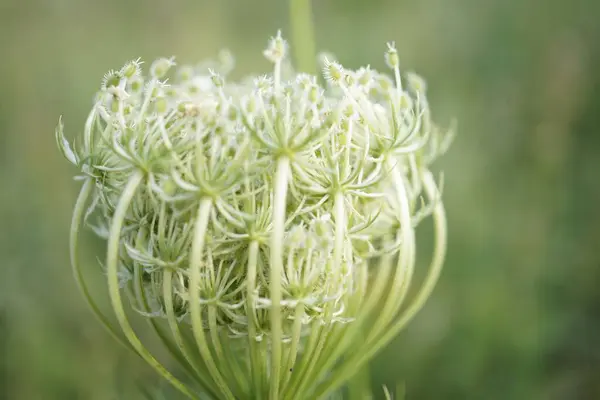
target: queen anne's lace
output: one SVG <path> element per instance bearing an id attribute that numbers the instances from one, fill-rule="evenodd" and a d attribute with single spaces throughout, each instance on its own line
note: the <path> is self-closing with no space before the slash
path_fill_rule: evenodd
<path id="1" fill-rule="evenodd" d="M 109 238 L 120 201 L 135 175 L 140 177 L 121 221 L 117 262 L 119 284 L 129 292 L 133 308 L 152 318 L 167 318 L 172 329 L 189 330 L 193 323 L 191 302 L 198 304 L 200 327 L 208 332 L 217 359 L 224 351 L 216 341 L 247 337 L 249 346 L 265 341 L 284 355 L 279 358 L 293 369 L 300 359 L 299 378 L 290 380 L 284 367 L 282 374 L 282 390 L 314 389 L 316 394 L 330 389 L 318 384 L 352 345 L 367 354 L 396 320 L 414 268 L 414 227 L 442 203 L 427 166 L 448 147 L 450 137 L 432 123 L 423 80 L 416 75 L 400 73 L 396 49 L 389 43 L 385 61 L 393 72 L 393 79 L 368 67 L 352 70 L 325 58 L 323 66 L 325 85 L 316 77 L 300 73 L 288 75 L 286 42 L 277 34 L 263 54 L 274 64 L 274 73 L 231 83 L 227 77 L 232 67 L 232 57 L 224 52 L 220 61 L 176 68 L 173 58 L 161 58 L 151 64 L 147 75 L 143 75 L 140 60 L 129 62 L 119 70 L 107 72 L 76 149 L 72 150 L 58 128 L 56 137 L 65 157 L 79 168 L 84 178 L 93 185 L 92 198 L 84 219 L 102 238 Z M 199 346 L 210 377 L 207 393 L 221 392 L 226 397 L 262 387 L 229 385 L 229 394 L 222 387 L 233 372 L 213 369 Z M 197 261 L 193 255 L 202 201 L 208 206 Z M 319 363 L 329 368 L 318 372 L 305 351 L 318 358 L 318 351 L 327 352 Z M 364 343 L 353 343 L 352 325 L 365 333 Z M 283 225 L 276 227 L 278 200 L 283 211 Z M 190 278 L 195 266 L 199 275 Z M 252 366 L 262 365 L 254 358 Z M 238 362 L 243 370 L 249 364 Z"/>

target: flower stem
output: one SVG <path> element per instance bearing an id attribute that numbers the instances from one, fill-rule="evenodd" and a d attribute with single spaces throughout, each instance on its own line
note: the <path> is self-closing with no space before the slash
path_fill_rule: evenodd
<path id="1" fill-rule="evenodd" d="M 250 243 L 247 270 L 247 284 L 246 282 L 247 294 L 246 303 L 248 319 L 248 332 L 251 374 L 252 374 L 255 393 L 263 393 L 263 379 L 265 366 L 257 341 L 256 308 L 256 301 L 255 297 L 257 269 L 259 248 L 259 244 L 255 239 Z"/>
<path id="2" fill-rule="evenodd" d="M 304 72 L 311 74 L 316 74 L 317 70 L 316 66 L 314 28 L 312 17 L 311 0 L 290 0 L 290 20 L 294 57 L 295 64 L 298 70 Z"/>
<path id="3" fill-rule="evenodd" d="M 370 359 L 394 338 L 419 311 L 429 297 L 440 275 L 445 257 L 447 241 L 447 229 L 445 211 L 442 203 L 438 201 L 433 209 L 434 227 L 434 237 L 435 243 L 434 252 L 427 275 L 419 291 L 412 302 L 387 329 L 383 335 L 370 342 L 366 351 L 358 351 L 339 369 L 329 376 L 327 381 L 319 385 L 315 391 L 315 398 L 324 398 L 342 385 L 349 377 L 354 369 L 358 368 Z M 439 198 L 439 192 L 431 172 L 425 170 L 423 174 L 424 188 L 429 198 L 434 201 Z"/>
<path id="4" fill-rule="evenodd" d="M 121 229 L 126 216 L 127 211 L 136 192 L 143 178 L 142 173 L 138 171 L 131 176 L 126 186 L 118 203 L 111 223 L 107 249 L 107 258 L 106 262 L 107 268 L 108 285 L 111 303 L 123 332 L 137 353 L 162 376 L 181 392 L 189 398 L 194 399 L 196 396 L 181 382 L 177 379 L 160 364 L 150 353 L 144 346 L 133 330 L 127 318 L 121 299 L 118 274 L 119 252 Z"/>
<path id="5" fill-rule="evenodd" d="M 273 217 L 273 228 L 270 240 L 270 281 L 269 286 L 271 305 L 270 315 L 271 323 L 271 353 L 270 399 L 275 400 L 279 398 L 279 386 L 282 351 L 282 334 L 281 301 L 282 299 L 281 276 L 283 269 L 283 237 L 285 232 L 286 204 L 290 160 L 286 157 L 282 155 L 277 162 L 277 166 L 275 175 L 274 190 Z"/>
<path id="6" fill-rule="evenodd" d="M 173 271 L 167 267 L 163 273 L 163 295 L 165 303 L 166 317 L 174 339 L 180 351 L 195 374 L 193 374 L 194 378 L 200 381 L 204 389 L 214 397 L 217 397 L 218 389 L 215 388 L 213 382 L 206 377 L 210 374 L 204 369 L 204 371 L 192 356 L 181 334 L 176 316 L 174 311 L 172 279 Z"/>
<path id="7" fill-rule="evenodd" d="M 78 256 L 80 227 L 83 221 L 86 203 L 92 192 L 93 188 L 93 181 L 89 177 L 84 183 L 77 200 L 73 214 L 70 232 L 70 258 L 73 274 L 78 287 L 83 296 L 96 317 L 111 335 L 121 344 L 125 347 L 135 352 L 128 341 L 125 340 L 117 331 L 105 315 L 101 312 L 99 307 L 94 300 L 86 284 L 81 267 Z"/>
<path id="8" fill-rule="evenodd" d="M 215 381 L 226 399 L 233 399 L 235 398 L 220 372 L 216 364 L 206 339 L 200 302 L 200 292 L 201 268 L 205 266 L 203 262 L 203 256 L 205 240 L 212 204 L 211 198 L 203 198 L 200 202 L 197 213 L 194 229 L 190 258 L 190 270 L 189 307 L 192 325 L 192 331 L 201 355 L 212 377 Z"/>
<path id="9" fill-rule="evenodd" d="M 400 222 L 400 226 L 399 233 L 402 239 L 402 242 L 397 262 L 396 270 L 389 289 L 390 294 L 383 305 L 375 322 L 372 329 L 366 339 L 366 343 L 369 343 L 386 331 L 388 326 L 395 316 L 400 308 L 403 301 L 412 277 L 415 263 L 415 231 L 412 225 L 410 206 L 410 201 L 406 185 L 406 179 L 395 159 L 388 159 L 388 166 L 390 170 L 394 189 L 396 193 L 398 204 L 397 217 Z"/>
<path id="10" fill-rule="evenodd" d="M 426 193 L 430 200 L 436 203 L 433 211 L 434 225 L 434 233 L 435 243 L 432 260 L 430 264 L 428 272 L 418 292 L 410 304 L 384 334 L 375 341 L 371 354 L 364 357 L 365 359 L 380 350 L 396 336 L 407 324 L 411 320 L 415 317 L 424 305 L 431 294 L 440 276 L 445 259 L 447 244 L 447 225 L 444 207 L 439 199 L 440 195 L 434 178 L 431 172 L 427 170 L 423 172 L 423 182 Z"/>

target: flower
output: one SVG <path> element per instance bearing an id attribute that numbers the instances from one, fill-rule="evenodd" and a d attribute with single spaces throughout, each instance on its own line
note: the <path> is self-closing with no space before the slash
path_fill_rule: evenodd
<path id="1" fill-rule="evenodd" d="M 432 123 L 423 80 L 410 73 L 404 86 L 395 47 L 389 43 L 386 58 L 394 79 L 367 67 L 352 71 L 324 58 L 325 86 L 316 77 L 304 74 L 285 77 L 281 67 L 287 53 L 287 44 L 278 32 L 263 55 L 274 64 L 273 73 L 233 83 L 227 79 L 232 60 L 175 68 L 174 58 L 162 58 L 151 64 L 149 75 L 143 75 L 139 59 L 106 74 L 75 150 L 63 136 L 62 121 L 56 133 L 58 145 L 68 160 L 79 168 L 85 182 L 74 212 L 71 247 L 75 275 L 87 299 L 110 330 L 190 398 L 254 398 L 270 394 L 272 398 L 320 398 L 335 391 L 365 362 L 390 341 L 423 304 L 437 280 L 445 252 L 445 219 L 439 191 L 429 169 L 430 163 L 447 149 L 451 137 Z M 89 294 L 77 260 L 78 232 L 83 221 L 108 242 L 104 266 L 112 304 L 120 328 L 110 326 Z M 123 293 L 129 294 L 130 305 L 148 319 L 185 370 L 193 376 L 199 388 L 183 385 L 151 355 L 133 330 L 123 307 Z M 437 240 L 430 271 L 413 301 L 403 308 L 415 265 L 417 223 L 433 213 Z"/>

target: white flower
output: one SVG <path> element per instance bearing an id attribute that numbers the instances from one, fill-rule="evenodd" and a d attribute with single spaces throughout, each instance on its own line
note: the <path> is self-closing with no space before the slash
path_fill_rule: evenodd
<path id="1" fill-rule="evenodd" d="M 422 78 L 408 74 L 408 88 L 403 90 L 397 52 L 391 43 L 385 57 L 394 74 L 393 80 L 367 67 L 354 71 L 325 59 L 323 73 L 329 85 L 320 86 L 316 77 L 300 73 L 284 81 L 280 68 L 287 55 L 287 44 L 279 32 L 269 43 L 265 56 L 274 63 L 273 73 L 236 83 L 226 79 L 233 57 L 223 56 L 224 67 L 211 63 L 211 70 L 184 66 L 176 71 L 173 58 L 160 58 L 151 64 L 149 76 L 142 75 L 140 59 L 106 75 L 77 149 L 71 149 L 58 126 L 57 142 L 66 157 L 87 177 L 75 212 L 73 246 L 88 196 L 93 199 L 85 217 L 95 216 L 108 238 L 107 274 L 111 299 L 121 327 L 132 347 L 175 385 L 179 383 L 157 363 L 135 335 L 123 311 L 121 285 L 131 293 L 132 307 L 148 318 L 165 318 L 185 366 L 208 388 L 227 397 L 252 398 L 233 370 L 267 374 L 264 351 L 268 351 L 273 371 L 283 371 L 280 376 L 269 375 L 267 379 L 283 379 L 290 384 L 277 386 L 291 393 L 301 389 L 314 398 L 328 392 L 383 345 L 422 304 L 438 275 L 445 246 L 443 208 L 428 166 L 449 144 L 431 119 Z M 438 242 L 432 270 L 416 300 L 402 313 L 402 306 L 415 268 L 415 225 L 432 212 L 436 217 Z M 192 334 L 195 345 L 186 344 L 184 331 Z M 336 365 L 341 356 L 350 361 Z"/>

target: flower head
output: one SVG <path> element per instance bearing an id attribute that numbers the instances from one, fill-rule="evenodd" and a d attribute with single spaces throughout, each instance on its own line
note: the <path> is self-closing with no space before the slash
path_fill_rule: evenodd
<path id="1" fill-rule="evenodd" d="M 78 167 L 86 181 L 75 211 L 72 244 L 76 274 L 85 291 L 75 254 L 79 224 L 83 220 L 109 242 L 105 266 L 112 304 L 129 345 L 191 398 L 197 395 L 166 371 L 140 342 L 124 313 L 122 293 L 127 293 L 132 306 L 159 328 L 161 318 L 172 333 L 167 339 L 188 372 L 197 377 L 205 396 L 246 399 L 260 394 L 303 393 L 307 399 L 322 396 L 339 387 L 362 364 L 391 339 L 422 305 L 436 281 L 444 254 L 445 229 L 440 194 L 427 166 L 448 147 L 449 139 L 432 123 L 423 79 L 407 74 L 409 85 L 403 88 L 396 49 L 390 44 L 385 58 L 394 75 L 393 79 L 368 67 L 352 71 L 335 62 L 324 60 L 325 87 L 315 77 L 300 73 L 284 81 L 280 65 L 287 55 L 287 45 L 279 33 L 270 42 L 264 55 L 274 63 L 273 73 L 240 83 L 227 80 L 233 57 L 223 56 L 224 66 L 210 62 L 211 68 L 184 66 L 175 69 L 174 58 L 161 58 L 151 64 L 149 74 L 143 75 L 139 59 L 105 75 L 77 149 L 71 149 L 59 126 L 56 139 L 66 158 Z M 415 226 L 430 213 L 435 214 L 437 245 L 430 273 L 411 304 L 403 306 L 415 265 Z"/>

